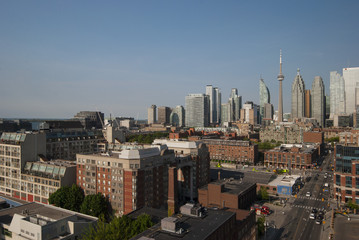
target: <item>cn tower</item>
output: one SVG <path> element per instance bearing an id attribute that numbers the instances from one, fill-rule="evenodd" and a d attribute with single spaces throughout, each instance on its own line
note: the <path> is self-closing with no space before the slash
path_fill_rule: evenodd
<path id="1" fill-rule="evenodd" d="M 279 82 L 279 97 L 278 110 L 278 114 L 277 121 L 279 122 L 283 122 L 283 104 L 282 87 L 282 82 L 284 79 L 284 75 L 282 73 L 282 52 L 280 49 L 280 72 L 277 78 Z"/>

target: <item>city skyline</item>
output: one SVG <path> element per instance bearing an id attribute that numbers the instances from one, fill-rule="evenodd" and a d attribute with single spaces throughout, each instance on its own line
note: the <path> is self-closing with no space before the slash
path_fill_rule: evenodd
<path id="1" fill-rule="evenodd" d="M 325 86 L 325 94 L 329 95 L 330 71 L 336 71 L 342 75 L 342 68 L 359 66 L 359 32 L 354 30 L 359 19 L 356 11 L 359 3 L 355 1 L 338 2 L 334 1 L 319 2 L 303 1 L 293 8 L 293 4 L 283 1 L 276 1 L 256 3 L 242 3 L 232 0 L 225 4 L 214 1 L 199 2 L 185 1 L 178 2 L 158 1 L 152 3 L 145 1 L 132 2 L 112 1 L 104 3 L 89 0 L 85 5 L 79 2 L 39 1 L 35 2 L 0 2 L 0 29 L 2 33 L 0 44 L 0 79 L 2 87 L 0 91 L 0 118 L 71 118 L 81 110 L 99 111 L 116 116 L 129 116 L 139 119 L 147 119 L 147 108 L 152 105 L 173 107 L 185 104 L 185 96 L 191 93 L 205 93 L 204 86 L 211 85 L 218 87 L 224 100 L 228 98 L 232 88 L 237 88 L 243 102 L 252 101 L 259 105 L 258 80 L 261 75 L 271 93 L 274 110 L 278 110 L 278 58 L 279 48 L 283 51 L 283 105 L 284 114 L 291 111 L 291 85 L 298 67 L 306 85 L 310 86 L 315 76 L 321 76 Z"/>

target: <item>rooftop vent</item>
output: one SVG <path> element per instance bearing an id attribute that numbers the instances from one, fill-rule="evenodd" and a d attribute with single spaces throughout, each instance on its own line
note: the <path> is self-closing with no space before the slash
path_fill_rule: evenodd
<path id="1" fill-rule="evenodd" d="M 198 217 L 200 218 L 204 216 L 204 208 L 200 206 L 196 206 L 195 204 L 187 203 L 187 204 L 180 207 L 180 210 L 181 214 L 193 217 Z"/>
<path id="2" fill-rule="evenodd" d="M 161 229 L 164 231 L 177 234 L 181 234 L 185 231 L 181 228 L 180 229 L 180 224 L 179 219 L 178 219 L 174 217 L 168 217 L 161 220 Z"/>

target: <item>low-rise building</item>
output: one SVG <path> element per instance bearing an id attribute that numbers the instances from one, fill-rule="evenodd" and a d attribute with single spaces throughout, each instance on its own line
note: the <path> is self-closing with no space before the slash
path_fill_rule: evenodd
<path id="1" fill-rule="evenodd" d="M 256 184 L 253 183 L 243 182 L 241 180 L 229 179 L 222 179 L 210 183 L 203 187 L 198 189 L 199 196 L 198 200 L 201 205 L 207 207 L 215 207 L 222 208 L 226 207 L 236 209 L 246 209 L 250 207 L 252 203 L 256 200 Z"/>
<path id="2" fill-rule="evenodd" d="M 234 164 L 256 164 L 258 160 L 258 145 L 253 143 L 249 141 L 233 140 L 211 139 L 201 139 L 208 147 L 211 160 L 216 160 Z"/>
<path id="3" fill-rule="evenodd" d="M 16 207 L 5 209 L 0 212 L 0 239 L 19 239 L 21 240 L 36 239 L 48 240 L 53 239 L 62 239 L 66 240 L 71 239 L 78 239 L 91 226 L 97 223 L 98 219 L 94 217 L 68 210 L 48 205 L 33 202 Z"/>
<path id="4" fill-rule="evenodd" d="M 21 174 L 21 190 L 16 194 L 12 195 L 17 198 L 31 202 L 35 201 L 40 202 L 47 204 L 49 199 L 50 195 L 56 191 L 61 187 L 66 186 L 71 186 L 72 184 L 76 184 L 76 163 L 72 161 L 58 160 L 51 160 L 53 161 L 41 162 L 43 161 L 31 162 L 27 162 Z"/>
<path id="5" fill-rule="evenodd" d="M 235 209 L 208 209 L 206 210 L 202 207 L 191 204 L 186 204 L 179 209 L 181 209 L 180 214 L 169 217 L 163 218 L 160 223 L 138 235 L 131 239 L 136 240 L 190 240 L 194 239 L 199 240 L 222 239 L 239 239 L 253 240 L 257 239 L 256 221 L 255 212 Z"/>
<path id="6" fill-rule="evenodd" d="M 267 166 L 272 166 L 280 168 L 302 168 L 309 169 L 316 165 L 319 155 L 318 153 L 319 145 L 315 144 L 282 144 L 282 145 L 274 149 L 264 152 L 264 164 Z"/>
<path id="7" fill-rule="evenodd" d="M 296 143 L 302 143 L 303 141 L 303 133 L 306 132 L 310 131 L 313 129 L 313 125 L 309 123 L 305 123 L 297 122 L 299 123 L 287 122 L 280 122 L 282 123 L 278 124 L 269 125 L 260 129 L 260 140 L 263 142 L 269 142 L 273 141 L 291 144 Z"/>

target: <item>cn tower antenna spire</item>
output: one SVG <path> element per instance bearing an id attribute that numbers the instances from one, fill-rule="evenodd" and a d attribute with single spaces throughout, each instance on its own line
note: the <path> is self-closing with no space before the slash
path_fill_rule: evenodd
<path id="1" fill-rule="evenodd" d="M 279 122 L 283 122 L 283 105 L 282 88 L 282 82 L 284 79 L 284 75 L 282 73 L 282 51 L 280 48 L 280 70 L 279 74 L 277 78 L 279 82 L 279 97 L 278 110 L 278 114 L 277 121 Z"/>

